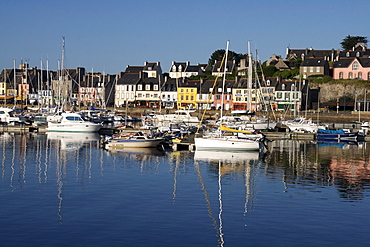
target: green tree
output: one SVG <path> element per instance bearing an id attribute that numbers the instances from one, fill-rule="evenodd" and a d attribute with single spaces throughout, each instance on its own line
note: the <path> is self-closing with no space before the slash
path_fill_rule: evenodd
<path id="1" fill-rule="evenodd" d="M 221 49 L 214 51 L 208 61 L 209 66 L 210 65 L 213 65 L 215 61 L 222 61 L 222 59 L 225 53 L 225 51 L 224 49 Z M 239 59 L 245 58 L 248 56 L 244 54 L 239 54 L 233 51 L 228 51 L 228 59 L 229 61 L 233 60 L 237 60 L 235 61 L 238 62 L 241 60 Z"/>
<path id="2" fill-rule="evenodd" d="M 357 43 L 362 42 L 366 44 L 368 43 L 368 39 L 367 37 L 359 36 L 353 36 L 347 35 L 340 44 L 341 44 L 343 50 L 349 50 L 353 48 Z"/>
<path id="3" fill-rule="evenodd" d="M 263 67 L 263 71 L 265 76 L 268 77 L 272 77 L 277 70 L 275 66 L 271 65 L 269 66 L 267 66 Z"/>

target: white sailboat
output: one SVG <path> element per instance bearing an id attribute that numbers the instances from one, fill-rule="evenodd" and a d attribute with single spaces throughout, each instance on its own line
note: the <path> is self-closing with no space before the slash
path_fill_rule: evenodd
<path id="1" fill-rule="evenodd" d="M 238 131 L 231 129 L 227 130 L 232 135 L 225 135 L 225 131 L 221 125 L 217 132 L 212 134 L 194 138 L 196 150 L 261 150 L 263 147 L 261 140 L 262 140 L 260 136 L 240 137 L 236 134 Z M 229 42 L 228 40 L 225 55 L 225 61 L 223 79 L 222 95 L 221 114 L 222 118 L 223 104 L 224 97 L 223 97 L 226 78 L 227 64 Z"/>

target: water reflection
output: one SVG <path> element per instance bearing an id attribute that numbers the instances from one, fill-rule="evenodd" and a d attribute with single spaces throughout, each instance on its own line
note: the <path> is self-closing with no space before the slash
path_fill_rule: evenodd
<path id="1" fill-rule="evenodd" d="M 254 176 L 252 170 L 258 163 L 263 154 L 259 152 L 235 152 L 225 151 L 227 152 L 219 151 L 196 151 L 194 155 L 194 159 L 196 163 L 197 170 L 200 170 L 197 162 L 207 162 L 217 171 L 218 177 L 218 202 L 219 206 L 217 234 L 218 238 L 218 242 L 220 246 L 224 246 L 225 242 L 223 228 L 223 208 L 222 185 L 222 178 L 235 175 L 236 174 L 244 176 L 246 192 L 244 208 L 244 217 L 247 213 L 249 208 L 253 207 L 253 202 L 251 199 L 254 195 Z M 212 211 L 208 193 L 205 189 L 202 176 L 198 172 L 199 179 L 202 183 L 202 188 L 204 191 L 205 199 L 207 203 L 208 210 L 214 226 L 216 229 L 217 223 Z"/>
<path id="2" fill-rule="evenodd" d="M 84 144 L 93 142 L 97 143 L 100 139 L 100 135 L 97 133 L 82 133 L 62 132 L 48 132 L 47 135 L 48 140 L 54 143 L 58 141 L 60 149 L 66 151 L 74 151 L 80 149 Z"/>
<path id="3" fill-rule="evenodd" d="M 368 167 L 369 159 L 369 153 L 367 149 L 367 143 L 341 142 L 327 142 L 297 141 L 285 140 L 278 140 L 269 144 L 270 154 L 266 160 L 266 164 L 268 168 L 268 174 L 276 174 L 280 167 L 283 171 L 283 181 L 287 189 L 298 185 L 311 186 L 335 186 L 338 190 L 340 197 L 349 201 L 359 200 L 363 198 L 363 190 L 369 188 L 370 168 Z"/>

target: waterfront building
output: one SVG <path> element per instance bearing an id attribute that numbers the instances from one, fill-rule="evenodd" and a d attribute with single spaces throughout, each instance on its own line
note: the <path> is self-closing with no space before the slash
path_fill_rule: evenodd
<path id="1" fill-rule="evenodd" d="M 233 105 L 232 90 L 234 86 L 235 82 L 234 80 L 226 80 L 224 86 L 222 80 L 218 80 L 215 87 L 214 96 L 214 107 L 217 109 L 221 109 L 221 107 L 225 110 L 231 110 Z"/>
<path id="2" fill-rule="evenodd" d="M 159 108 L 161 100 L 160 95 L 160 91 L 163 81 L 163 77 L 161 68 L 159 62 L 151 63 L 145 62 L 144 66 L 139 79 L 136 85 L 135 102 L 136 106 L 140 107 Z"/>
<path id="3" fill-rule="evenodd" d="M 171 78 L 167 76 L 164 77 L 164 82 L 162 85 L 160 90 L 161 106 L 167 109 L 172 109 L 176 107 L 177 105 L 177 97 L 178 99 L 177 92 L 178 82 L 179 78 Z"/>
<path id="4" fill-rule="evenodd" d="M 214 96 L 213 98 L 214 91 L 214 87 L 215 85 L 214 80 L 200 80 L 200 84 L 199 89 L 197 96 L 196 103 L 197 101 L 197 108 L 200 109 L 208 109 L 208 110 L 212 109 L 213 106 L 214 108 Z"/>
<path id="5" fill-rule="evenodd" d="M 196 80 L 195 80 L 181 79 L 183 80 L 179 80 L 179 82 L 177 90 L 177 98 L 178 96 L 177 103 L 177 109 L 195 109 L 197 105 L 197 98 L 198 90 L 200 85 L 200 81 Z"/>
<path id="6" fill-rule="evenodd" d="M 116 107 L 121 107 L 126 106 L 126 104 L 133 106 L 135 105 L 135 101 L 136 97 L 135 98 L 136 90 L 136 86 L 139 80 L 142 75 L 142 71 L 144 67 L 145 66 L 127 66 L 125 72 L 121 72 L 118 76 L 117 81 L 115 87 L 115 92 L 114 103 Z"/>
<path id="7" fill-rule="evenodd" d="M 302 95 L 306 96 L 308 91 L 308 83 L 305 81 L 301 82 L 297 81 L 283 81 L 277 84 L 275 91 L 275 98 L 277 106 L 276 110 L 281 111 L 298 111 L 304 107 L 306 103 L 305 98 L 308 98 Z"/>
<path id="8" fill-rule="evenodd" d="M 275 110 L 278 108 L 277 105 L 275 98 L 275 90 L 281 79 L 280 77 L 268 77 L 264 79 L 266 80 L 260 80 L 260 84 L 261 102 L 261 110 Z"/>

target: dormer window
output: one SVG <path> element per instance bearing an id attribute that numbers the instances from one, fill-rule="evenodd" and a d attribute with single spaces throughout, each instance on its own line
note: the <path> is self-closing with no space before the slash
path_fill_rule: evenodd
<path id="1" fill-rule="evenodd" d="M 350 55 L 350 53 L 348 51 L 346 54 L 346 57 L 349 57 Z"/>
<path id="2" fill-rule="evenodd" d="M 174 64 L 172 67 L 172 71 L 176 72 L 174 71 L 176 71 L 176 66 Z"/>
<path id="3" fill-rule="evenodd" d="M 358 51 L 356 54 L 356 57 L 359 57 L 360 55 L 360 53 Z"/>
<path id="4" fill-rule="evenodd" d="M 271 84 L 270 80 L 267 80 L 266 83 L 267 86 L 270 86 L 270 82 Z"/>
<path id="5" fill-rule="evenodd" d="M 282 90 L 285 90 L 286 86 L 285 84 L 282 84 Z"/>
<path id="6" fill-rule="evenodd" d="M 359 65 L 357 61 L 355 61 L 352 66 L 352 70 L 358 70 Z"/>

